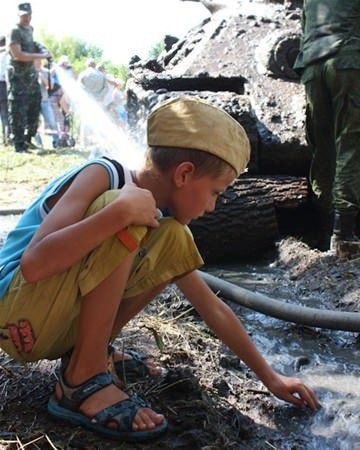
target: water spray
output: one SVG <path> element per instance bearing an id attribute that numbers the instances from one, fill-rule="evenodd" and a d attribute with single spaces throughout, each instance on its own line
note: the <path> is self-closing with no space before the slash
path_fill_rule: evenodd
<path id="1" fill-rule="evenodd" d="M 61 85 L 66 95 L 70 102 L 72 111 L 79 117 L 82 127 L 87 130 L 91 138 L 90 159 L 99 155 L 104 155 L 116 159 L 122 164 L 130 169 L 134 169 L 139 168 L 144 156 L 144 149 L 135 144 L 122 129 L 112 122 L 100 102 L 95 99 L 85 91 L 78 81 L 74 79 L 69 72 L 58 66 L 57 65 L 56 69 Z"/>

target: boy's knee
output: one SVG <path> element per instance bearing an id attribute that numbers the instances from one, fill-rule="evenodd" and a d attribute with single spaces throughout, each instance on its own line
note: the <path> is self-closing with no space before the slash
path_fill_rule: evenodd
<path id="1" fill-rule="evenodd" d="M 167 253 L 170 251 L 173 255 L 179 255 L 179 258 L 182 253 L 188 253 L 191 248 L 195 245 L 193 237 L 188 227 L 181 224 L 173 218 L 166 218 L 161 220 L 161 226 L 157 229 L 153 230 L 150 234 L 150 240 L 151 236 L 155 239 L 159 240 L 163 245 L 161 245 Z"/>
<path id="2" fill-rule="evenodd" d="M 172 218 L 166 218 L 161 220 L 161 225 L 159 229 L 162 234 L 168 238 L 176 240 L 180 240 L 186 237 L 186 238 L 193 237 L 188 227 L 179 223 L 178 221 Z"/>
<path id="3" fill-rule="evenodd" d="M 87 211 L 85 215 L 86 217 L 96 213 L 97 212 L 104 208 L 109 204 L 113 202 L 114 200 L 118 198 L 120 190 L 118 189 L 112 189 L 114 190 L 110 190 L 106 191 L 100 195 L 92 202 Z"/>

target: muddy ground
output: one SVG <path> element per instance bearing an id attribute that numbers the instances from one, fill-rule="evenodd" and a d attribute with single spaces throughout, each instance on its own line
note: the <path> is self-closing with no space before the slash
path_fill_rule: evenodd
<path id="1" fill-rule="evenodd" d="M 117 342 L 118 346 L 131 347 L 150 354 L 170 370 L 164 379 L 154 379 L 127 386 L 130 391 L 136 391 L 149 400 L 155 409 L 165 414 L 169 422 L 169 428 L 166 434 L 157 440 L 146 444 L 123 444 L 99 437 L 92 433 L 53 419 L 46 411 L 47 400 L 54 387 L 58 361 L 43 361 L 23 367 L 17 364 L 4 354 L 0 354 L 0 386 L 1 392 L 0 421 L 0 449 L 152 449 L 214 450 L 229 449 L 288 449 L 297 450 L 306 449 L 309 437 L 301 433 L 289 436 L 287 428 L 289 420 L 299 422 L 299 429 L 311 419 L 312 413 L 304 412 L 280 402 L 270 395 L 252 373 L 217 340 L 201 321 L 196 313 L 172 285 L 140 316 L 129 325 Z M 328 253 L 321 253 L 294 239 L 286 239 L 279 244 L 276 262 L 278 277 L 273 287 L 266 287 L 267 294 L 277 293 L 280 283 L 286 284 L 291 283 L 294 296 L 312 293 L 326 297 L 330 308 L 360 311 L 360 290 L 356 283 L 360 276 L 360 259 L 341 261 Z M 316 340 L 316 330 L 294 325 L 299 333 L 311 333 Z"/>

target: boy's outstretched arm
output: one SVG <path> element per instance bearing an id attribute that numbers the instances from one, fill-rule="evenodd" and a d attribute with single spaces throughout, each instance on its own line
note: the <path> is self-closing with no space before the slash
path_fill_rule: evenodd
<path id="1" fill-rule="evenodd" d="M 216 296 L 202 279 L 196 271 L 194 271 L 175 281 L 178 287 L 199 313 L 206 323 L 215 333 L 247 366 L 253 370 L 268 389 L 276 396 L 281 399 L 294 404 L 302 408 L 307 406 L 313 410 L 317 410 L 320 406 L 314 393 L 311 389 L 296 378 L 288 377 L 282 375 L 273 370 L 261 355 L 251 340 L 240 321 L 230 308 L 220 299 Z"/>

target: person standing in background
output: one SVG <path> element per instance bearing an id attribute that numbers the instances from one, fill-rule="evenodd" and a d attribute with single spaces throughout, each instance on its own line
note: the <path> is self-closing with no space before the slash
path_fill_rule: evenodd
<path id="1" fill-rule="evenodd" d="M 87 62 L 87 67 L 79 75 L 78 80 L 81 86 L 87 94 L 93 98 L 104 108 L 104 103 L 110 90 L 109 87 L 109 82 L 102 65 L 98 66 L 102 68 L 101 70 L 98 69 L 94 60 L 91 57 Z"/>
<path id="2" fill-rule="evenodd" d="M 16 152 L 28 152 L 28 148 L 36 148 L 31 141 L 36 134 L 37 130 L 41 105 L 41 97 L 40 86 L 38 80 L 38 73 L 34 66 L 35 59 L 49 59 L 51 56 L 49 52 L 33 40 L 33 29 L 30 24 L 32 17 L 32 11 L 30 3 L 20 3 L 18 7 L 19 22 L 10 32 L 10 39 L 9 43 L 10 57 L 8 72 L 9 89 L 8 93 L 9 107 L 9 121 L 13 136 L 14 146 Z"/>
<path id="3" fill-rule="evenodd" d="M 303 7 L 303 35 L 299 54 L 293 68 L 301 72 L 301 81 L 305 85 L 306 99 L 306 126 L 307 138 L 313 153 L 310 175 L 310 180 L 316 203 L 328 225 L 323 231 L 328 234 L 327 245 L 322 249 L 327 250 L 331 239 L 331 248 L 339 257 L 349 257 L 360 253 L 360 240 L 355 234 L 357 221 L 360 210 L 360 151 L 359 147 L 360 137 L 360 0 L 305 0 Z"/>
<path id="4" fill-rule="evenodd" d="M 123 90 L 124 88 L 124 84 L 122 80 L 116 78 L 112 75 L 106 72 L 105 63 L 99 63 L 96 67 L 97 70 L 104 75 L 107 82 L 108 89 L 101 103 L 104 110 L 115 124 L 123 129 L 127 128 L 126 127 L 127 121 L 127 112 L 124 105 L 126 100 L 126 97 Z"/>
<path id="5" fill-rule="evenodd" d="M 7 81 L 7 75 L 8 53 L 6 49 L 6 36 L 0 36 L 0 113 L 2 129 L 2 141 L 4 145 L 8 145 L 9 138 L 10 132 L 9 128 L 8 111 Z"/>
<path id="6" fill-rule="evenodd" d="M 41 114 L 43 118 L 45 130 L 47 134 L 51 134 L 52 140 L 53 148 L 57 148 L 57 143 L 59 139 L 55 117 L 52 107 L 49 100 L 49 93 L 48 93 L 51 88 L 51 75 L 50 70 L 42 66 L 42 61 L 38 59 L 34 61 L 35 68 L 38 72 L 39 76 L 39 81 L 41 93 Z M 34 139 L 39 139 L 40 145 L 42 142 L 39 132 Z"/>
<path id="7" fill-rule="evenodd" d="M 58 72 L 63 72 L 63 76 L 65 75 L 74 80 L 77 78 L 69 59 L 66 55 L 62 55 L 55 66 L 50 69 L 52 86 L 49 95 L 49 99 L 53 109 L 56 121 L 58 125 L 58 130 L 63 133 L 67 125 L 66 123 L 71 111 L 71 103 L 69 98 L 66 94 L 63 87 L 61 85 Z"/>
<path id="8" fill-rule="evenodd" d="M 128 115 L 126 107 L 127 97 L 124 91 L 124 84 L 122 80 L 118 79 L 117 84 L 114 88 L 112 94 L 112 101 L 108 108 L 108 112 L 113 122 L 120 128 L 125 131 L 128 127 Z"/>
<path id="9" fill-rule="evenodd" d="M 86 65 L 86 69 L 80 72 L 77 80 L 86 95 L 92 102 L 96 102 L 102 110 L 105 110 L 104 104 L 108 101 L 108 105 L 111 101 L 111 97 L 109 100 L 109 93 L 111 94 L 110 86 L 103 71 L 97 69 L 95 59 L 89 58 Z M 82 116 L 80 134 L 80 141 L 82 146 L 86 147 L 94 144 L 96 141 L 93 134 L 93 128 L 91 124 L 93 118 L 84 114 Z"/>

